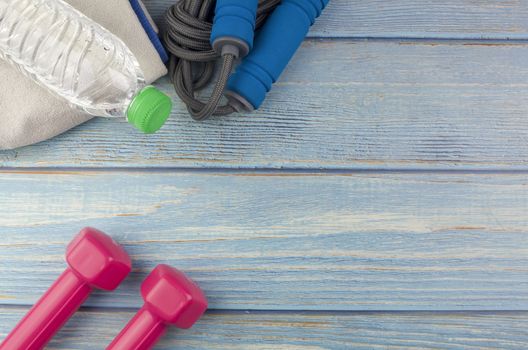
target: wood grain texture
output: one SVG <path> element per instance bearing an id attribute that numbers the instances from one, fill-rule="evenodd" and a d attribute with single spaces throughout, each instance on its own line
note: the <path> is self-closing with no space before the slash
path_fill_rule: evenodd
<path id="1" fill-rule="evenodd" d="M 130 278 L 113 294 L 96 293 L 48 349 L 102 349 L 126 322 L 141 302 L 137 293 L 141 280 L 156 263 L 168 263 L 184 270 L 204 288 L 214 309 L 190 331 L 171 331 L 157 349 L 525 349 L 528 343 L 528 313 L 504 310 L 528 310 L 528 118 L 528 44 L 528 1 L 418 0 L 333 0 L 259 113 L 199 123 L 191 121 L 182 105 L 177 106 L 167 127 L 156 136 L 141 136 L 124 123 L 97 119 L 50 142 L 0 154 L 0 167 L 27 168 L 0 172 L 0 338 L 4 337 L 31 305 L 64 268 L 63 249 L 78 229 L 91 224 L 110 233 L 129 250 L 136 265 Z M 333 171 L 305 172 L 177 171 L 173 168 L 252 169 L 256 168 L 329 169 Z M 147 5 L 157 20 L 174 0 L 146 0 Z M 504 173 L 479 172 L 465 173 L 423 171 L 425 170 L 509 170 Z M 166 79 L 158 85 L 177 99 Z M 347 170 L 381 169 L 389 172 L 353 171 Z M 101 167 L 102 171 L 81 170 L 86 167 Z M 155 168 L 130 171 L 113 168 Z M 439 312 L 435 310 L 466 310 L 462 312 Z M 57 172 L 55 166 L 72 169 Z M 394 168 L 414 171 L 396 173 Z"/>
<path id="2" fill-rule="evenodd" d="M 421 38 L 522 39 L 528 38 L 528 0 L 508 0 L 504 1 L 496 0 L 445 0 L 441 1 L 429 0 L 332 0 L 323 15 L 313 28 L 311 35 L 317 37 Z M 163 14 L 177 0 L 145 0 L 146 4 L 153 16 L 159 23 L 163 22 Z"/>
<path id="3" fill-rule="evenodd" d="M 213 309 L 326 310 L 528 310 L 528 176 L 524 174 L 384 174 L 368 173 L 327 175 L 323 174 L 123 172 L 79 173 L 1 173 L 0 178 L 0 226 L 3 233 L 0 245 L 0 302 L 7 304 L 32 304 L 62 270 L 64 248 L 78 229 L 90 225 L 111 233 L 131 253 L 135 266 L 134 273 L 116 293 L 97 293 L 88 304 L 94 306 L 130 307 L 139 304 L 138 286 L 148 271 L 158 263 L 166 263 L 183 269 L 205 289 Z"/>
<path id="4" fill-rule="evenodd" d="M 304 349 L 385 349 L 389 350 L 416 349 L 463 349 L 467 350 L 504 349 L 524 349 L 528 341 L 528 313 L 498 313 L 443 314 L 420 313 L 416 314 L 398 313 L 355 314 L 343 313 L 312 313 L 210 312 L 190 330 L 181 330 L 171 329 L 155 349 L 159 350 L 190 349 L 245 349 L 249 350 Z M 132 316 L 132 312 L 92 310 L 79 312 L 55 338 L 47 349 L 66 349 L 101 350 L 107 345 Z M 22 315 L 25 309 L 14 308 L 0 309 L 0 339 L 6 335 Z"/>
<path id="5" fill-rule="evenodd" d="M 140 135 L 126 123 L 99 119 L 46 143 L 9 152 L 0 152 L 0 165 L 8 167 L 85 167 L 202 167 L 235 168 L 295 168 L 470 169 L 528 169 L 528 45 L 512 43 L 393 42 L 373 41 L 308 41 L 304 46 L 260 112 L 246 116 L 236 116 L 199 123 L 191 120 L 183 106 L 177 102 L 172 118 L 164 130 L 153 136 Z M 160 86 L 178 100 L 166 80 Z"/>

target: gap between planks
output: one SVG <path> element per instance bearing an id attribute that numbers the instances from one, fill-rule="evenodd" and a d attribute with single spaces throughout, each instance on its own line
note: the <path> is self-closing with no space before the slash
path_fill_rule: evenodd
<path id="1" fill-rule="evenodd" d="M 488 169 L 456 169 L 442 168 L 436 169 L 420 168 L 410 169 L 404 168 L 400 169 L 396 168 L 353 168 L 349 169 L 333 168 L 279 168 L 216 168 L 206 167 L 200 168 L 178 167 L 147 167 L 143 168 L 137 167 L 41 167 L 0 167 L 0 174 L 15 174 L 48 175 L 54 174 L 59 175 L 76 175 L 114 173 L 132 174 L 153 173 L 195 174 L 248 176 L 337 176 L 351 176 L 357 174 L 407 174 L 411 175 L 424 174 L 465 175 L 519 175 L 528 174 L 528 169 L 522 169 L 510 168 L 498 169 L 494 168 Z"/>

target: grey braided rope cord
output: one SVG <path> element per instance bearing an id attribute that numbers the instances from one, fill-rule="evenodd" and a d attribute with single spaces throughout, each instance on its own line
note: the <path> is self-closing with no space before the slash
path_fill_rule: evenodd
<path id="1" fill-rule="evenodd" d="M 196 120 L 204 120 L 212 116 L 224 116 L 235 112 L 234 108 L 229 105 L 220 105 L 228 80 L 232 72 L 236 57 L 231 54 L 222 55 L 222 68 L 209 101 L 205 103 L 196 98 L 196 93 L 208 86 L 213 78 L 216 65 L 220 55 L 213 50 L 210 43 L 210 37 L 212 29 L 212 21 L 216 0 L 181 0 L 168 10 L 166 15 L 167 29 L 164 35 L 165 44 L 170 55 L 169 74 L 177 94 L 186 105 L 191 116 Z M 260 0 L 257 15 L 257 28 L 263 24 L 268 16 L 282 0 Z"/>

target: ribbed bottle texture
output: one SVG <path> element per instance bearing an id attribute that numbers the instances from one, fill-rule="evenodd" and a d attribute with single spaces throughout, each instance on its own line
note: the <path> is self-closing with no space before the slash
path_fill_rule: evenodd
<path id="1" fill-rule="evenodd" d="M 0 56 L 32 79 L 86 112 L 95 116 L 114 117 L 126 117 L 127 110 L 132 100 L 145 86 L 144 76 L 135 57 L 124 43 L 119 38 L 66 3 L 61 0 L 0 0 Z"/>

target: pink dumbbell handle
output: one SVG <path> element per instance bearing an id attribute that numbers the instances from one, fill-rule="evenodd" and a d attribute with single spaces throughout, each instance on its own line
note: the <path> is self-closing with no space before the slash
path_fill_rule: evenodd
<path id="1" fill-rule="evenodd" d="M 69 267 L 48 290 L 19 323 L 3 342 L 0 346 L 0 350 L 38 350 L 43 349 L 50 340 L 75 312 L 76 312 L 92 291 L 92 288 L 81 280 Z"/>
<path id="2" fill-rule="evenodd" d="M 151 350 L 165 332 L 167 327 L 165 323 L 164 323 L 144 306 L 133 318 L 114 340 L 105 350 Z"/>

